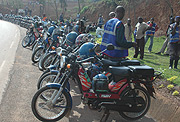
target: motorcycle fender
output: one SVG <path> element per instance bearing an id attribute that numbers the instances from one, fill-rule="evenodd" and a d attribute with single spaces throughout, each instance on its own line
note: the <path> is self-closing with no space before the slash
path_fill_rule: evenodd
<path id="1" fill-rule="evenodd" d="M 154 95 L 155 91 L 154 86 L 151 84 L 144 84 L 150 96 L 154 98 L 155 99 L 156 99 Z"/>
<path id="2" fill-rule="evenodd" d="M 52 50 L 54 51 L 49 51 L 49 53 L 54 54 L 56 54 L 56 51 Z"/>
<path id="3" fill-rule="evenodd" d="M 55 87 L 60 88 L 61 86 L 61 84 L 55 83 L 48 83 L 47 82 L 46 87 Z M 70 108 L 71 110 L 72 108 L 72 98 L 70 94 L 70 91 L 66 88 L 63 90 L 67 93 L 68 93 L 69 98 L 71 103 Z"/>
<path id="4" fill-rule="evenodd" d="M 57 70 L 50 70 L 51 73 L 58 74 L 60 72 Z"/>
<path id="5" fill-rule="evenodd" d="M 45 47 L 41 45 L 39 46 L 37 47 L 39 48 L 43 48 Z"/>
<path id="6" fill-rule="evenodd" d="M 56 66 L 55 65 L 51 65 L 47 67 L 49 68 L 48 69 L 52 70 L 56 68 Z"/>

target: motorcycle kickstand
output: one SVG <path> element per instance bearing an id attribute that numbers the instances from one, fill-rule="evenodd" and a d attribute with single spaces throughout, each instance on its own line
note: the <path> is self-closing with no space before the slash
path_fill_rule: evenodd
<path id="1" fill-rule="evenodd" d="M 104 113 L 101 119 L 100 122 L 106 122 L 110 114 L 110 113 L 108 109 L 105 109 Z M 103 119 L 105 120 L 103 121 Z M 105 119 L 104 119 L 105 118 Z"/>

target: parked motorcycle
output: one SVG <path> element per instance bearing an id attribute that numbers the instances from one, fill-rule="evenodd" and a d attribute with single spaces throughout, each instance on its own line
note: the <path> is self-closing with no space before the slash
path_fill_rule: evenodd
<path id="1" fill-rule="evenodd" d="M 90 109 L 96 110 L 106 109 L 106 113 L 110 110 L 117 111 L 124 118 L 128 120 L 136 120 L 142 118 L 147 112 L 150 106 L 150 95 L 153 96 L 154 89 L 152 83 L 162 72 L 157 72 L 152 68 L 148 66 L 116 66 L 117 64 L 111 61 L 107 61 L 102 59 L 97 56 L 90 57 L 85 59 L 77 60 L 77 56 L 75 54 L 71 54 L 67 56 L 61 57 L 63 61 L 61 65 L 67 67 L 65 71 L 61 76 L 59 83 L 50 83 L 38 90 L 34 96 L 32 100 L 32 110 L 34 114 L 39 120 L 44 121 L 57 121 L 63 118 L 72 107 L 72 99 L 68 89 L 66 87 L 71 77 L 75 79 L 81 92 L 82 96 L 83 103 L 88 105 Z M 94 62 L 98 62 L 98 67 L 102 67 L 103 70 L 99 70 L 96 72 L 92 72 L 96 70 L 94 70 L 92 65 Z M 85 62 L 91 62 L 90 66 L 84 65 Z M 112 50 L 112 44 L 107 47 L 108 50 Z M 68 64 L 65 63 L 68 62 Z M 114 66 L 111 65 L 114 64 Z"/>

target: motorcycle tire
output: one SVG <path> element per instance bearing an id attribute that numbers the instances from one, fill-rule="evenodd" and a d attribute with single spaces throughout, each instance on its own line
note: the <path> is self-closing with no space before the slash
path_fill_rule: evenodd
<path id="1" fill-rule="evenodd" d="M 48 66 L 50 66 L 52 62 L 53 61 L 56 54 L 50 53 L 48 53 L 48 54 L 44 56 L 41 62 L 41 66 L 43 70 L 46 70 Z"/>
<path id="2" fill-rule="evenodd" d="M 144 99 L 146 100 L 144 100 L 146 104 L 145 103 L 145 108 L 140 112 L 125 112 L 119 111 L 119 114 L 125 119 L 131 121 L 137 120 L 143 117 L 148 111 L 149 110 L 151 101 L 150 96 L 146 89 L 142 87 L 138 86 L 137 87 L 136 85 L 134 90 L 137 92 L 135 92 L 136 96 L 140 96 L 141 94 L 144 95 Z M 126 88 L 121 94 L 121 99 L 126 98 L 124 97 L 132 96 L 133 92 L 132 89 L 128 88 Z M 136 116 L 134 115 L 137 114 Z M 131 115 L 132 113 L 132 117 Z"/>
<path id="3" fill-rule="evenodd" d="M 37 119 L 41 120 L 39 121 L 50 122 L 54 122 L 59 120 L 63 118 L 71 109 L 71 101 L 70 94 L 64 90 L 63 90 L 61 95 L 58 99 L 55 105 L 52 105 L 49 100 L 51 99 L 53 93 L 58 92 L 59 88 L 57 87 L 48 87 L 46 86 L 37 91 L 34 96 L 32 100 L 31 106 L 33 113 Z M 43 93 L 44 96 L 47 91 L 47 95 L 46 99 L 44 99 L 41 97 Z"/>
<path id="4" fill-rule="evenodd" d="M 29 45 L 30 41 L 30 39 L 28 35 L 27 35 L 23 38 L 22 42 L 22 46 L 25 48 Z"/>
<path id="5" fill-rule="evenodd" d="M 49 72 L 43 75 L 43 76 L 39 78 L 37 85 L 37 89 L 39 89 L 46 85 L 48 83 L 53 83 L 54 80 L 57 74 L 58 73 L 51 72 Z"/>
<path id="6" fill-rule="evenodd" d="M 35 34 L 31 35 L 30 40 L 30 42 L 28 46 L 32 46 L 35 42 L 35 35 L 33 35 Z"/>
<path id="7" fill-rule="evenodd" d="M 33 52 L 32 57 L 33 58 L 31 58 L 34 63 L 40 62 L 39 61 L 40 59 L 43 54 L 44 54 L 43 50 L 44 49 L 40 47 L 38 48 Z"/>
<path id="8" fill-rule="evenodd" d="M 37 43 L 36 39 L 35 41 L 32 45 L 31 48 L 33 51 L 34 53 L 34 48 Z"/>

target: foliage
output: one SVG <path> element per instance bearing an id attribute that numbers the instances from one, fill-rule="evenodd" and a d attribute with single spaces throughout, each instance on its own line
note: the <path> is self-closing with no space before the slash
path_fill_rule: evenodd
<path id="1" fill-rule="evenodd" d="M 170 84 L 167 86 L 167 89 L 172 90 L 174 87 L 174 85 Z"/>
<path id="2" fill-rule="evenodd" d="M 171 82 L 179 77 L 177 76 L 171 76 L 173 77 L 166 79 Z"/>
<path id="3" fill-rule="evenodd" d="M 164 88 L 164 85 L 162 84 L 158 87 L 160 88 Z"/>
<path id="4" fill-rule="evenodd" d="M 174 96 L 180 95 L 179 94 L 179 93 L 176 89 L 172 94 Z"/>

